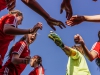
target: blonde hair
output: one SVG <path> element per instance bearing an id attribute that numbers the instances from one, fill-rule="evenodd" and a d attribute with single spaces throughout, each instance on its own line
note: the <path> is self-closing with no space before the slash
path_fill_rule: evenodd
<path id="1" fill-rule="evenodd" d="M 18 14 L 18 16 L 22 16 L 23 18 L 23 15 L 21 11 L 17 10 L 13 10 L 9 11 L 9 14 Z"/>

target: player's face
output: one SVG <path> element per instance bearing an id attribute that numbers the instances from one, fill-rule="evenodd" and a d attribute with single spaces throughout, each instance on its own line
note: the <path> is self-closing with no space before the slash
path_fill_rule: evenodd
<path id="1" fill-rule="evenodd" d="M 16 17 L 17 19 L 17 25 L 23 24 L 22 23 L 23 17 L 21 16 Z"/>
<path id="2" fill-rule="evenodd" d="M 30 61 L 30 66 L 33 67 L 34 67 L 34 65 L 36 62 L 36 58 L 32 58 Z"/>
<path id="3" fill-rule="evenodd" d="M 75 36 L 74 37 L 74 41 L 77 45 L 79 41 L 79 37 Z"/>
<path id="4" fill-rule="evenodd" d="M 37 34 L 35 33 L 31 34 L 28 34 L 28 39 L 27 40 L 29 44 L 33 43 L 35 41 L 36 37 Z"/>

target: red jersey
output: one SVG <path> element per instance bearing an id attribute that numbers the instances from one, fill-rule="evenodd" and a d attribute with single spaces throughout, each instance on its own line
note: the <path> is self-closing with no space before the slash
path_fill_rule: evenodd
<path id="1" fill-rule="evenodd" d="M 0 0 L 0 11 L 6 8 L 6 0 Z"/>
<path id="2" fill-rule="evenodd" d="M 9 44 L 14 38 L 14 36 L 5 34 L 3 31 L 4 25 L 11 25 L 15 27 L 17 27 L 16 22 L 17 24 L 17 20 L 16 17 L 10 14 L 8 14 L 0 18 L 0 58 L 1 56 L 0 61 L 0 65 L 2 65 L 2 62 L 7 51 Z M 1 1 L 2 0 L 0 0 L 0 1 Z"/>
<path id="3" fill-rule="evenodd" d="M 8 60 L 0 71 L 0 75 L 21 75 L 22 71 L 24 70 L 27 65 L 25 64 L 17 64 L 17 65 L 12 63 L 11 61 L 12 57 L 13 54 L 16 53 L 19 55 L 19 58 L 25 58 L 26 56 L 30 56 L 30 51 L 26 42 L 25 41 L 21 41 L 17 43 L 16 43 L 11 52 L 11 54 Z"/>
<path id="4" fill-rule="evenodd" d="M 97 53 L 99 58 L 100 58 L 100 42 L 97 42 L 93 45 L 91 50 L 93 50 Z"/>
<path id="5" fill-rule="evenodd" d="M 32 71 L 28 74 L 30 75 L 44 75 L 44 68 L 40 66 L 38 67 L 37 67 Z"/>

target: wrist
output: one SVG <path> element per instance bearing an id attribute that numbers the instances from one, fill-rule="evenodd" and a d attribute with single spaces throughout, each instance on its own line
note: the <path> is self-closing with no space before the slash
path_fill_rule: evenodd
<path id="1" fill-rule="evenodd" d="M 80 16 L 82 21 L 86 21 L 85 16 Z"/>
<path id="2" fill-rule="evenodd" d="M 82 46 L 85 46 L 85 43 L 81 43 Z"/>
<path id="3" fill-rule="evenodd" d="M 65 45 L 62 43 L 60 47 L 62 49 L 64 49 Z"/>
<path id="4" fill-rule="evenodd" d="M 33 31 L 33 29 L 29 29 L 29 33 L 30 35 Z"/>

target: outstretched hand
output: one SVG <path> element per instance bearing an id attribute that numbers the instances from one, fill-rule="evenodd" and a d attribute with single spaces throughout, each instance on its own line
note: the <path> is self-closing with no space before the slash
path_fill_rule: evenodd
<path id="1" fill-rule="evenodd" d="M 53 26 L 59 26 L 62 30 L 64 26 L 65 29 L 66 27 L 63 22 L 60 21 L 50 17 L 51 18 L 46 19 L 46 20 L 48 24 L 52 29 L 56 31 L 56 28 Z"/>
<path id="2" fill-rule="evenodd" d="M 64 13 L 63 12 L 64 9 L 66 12 L 66 17 L 68 20 L 72 17 L 73 13 L 71 4 L 70 1 L 72 0 L 63 0 L 62 4 L 61 2 L 60 14 Z"/>
<path id="3" fill-rule="evenodd" d="M 54 32 L 52 30 L 48 36 L 51 40 L 53 40 L 55 44 L 61 48 L 64 48 L 64 45 L 60 37 L 58 36 L 60 35 L 58 35 Z"/>
<path id="4" fill-rule="evenodd" d="M 67 25 L 70 26 L 74 26 L 78 24 L 79 24 L 84 21 L 84 17 L 82 16 L 75 15 L 73 16 L 68 20 L 66 22 Z"/>
<path id="5" fill-rule="evenodd" d="M 7 5 L 7 8 L 9 11 L 14 9 L 16 4 L 16 0 L 5 0 Z"/>
<path id="6" fill-rule="evenodd" d="M 39 22 L 34 26 L 34 28 L 42 30 L 43 26 L 42 28 L 42 24 L 43 23 Z"/>

